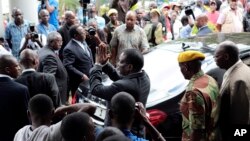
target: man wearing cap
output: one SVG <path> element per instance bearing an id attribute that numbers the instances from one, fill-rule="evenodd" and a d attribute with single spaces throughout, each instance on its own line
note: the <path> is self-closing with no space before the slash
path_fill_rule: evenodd
<path id="1" fill-rule="evenodd" d="M 159 21 L 160 15 L 161 15 L 159 10 L 157 9 L 152 9 L 150 12 L 150 22 L 148 22 L 144 28 L 144 30 L 147 36 L 148 41 L 150 45 L 151 46 L 155 46 L 163 42 L 163 30 L 162 25 Z"/>
<path id="2" fill-rule="evenodd" d="M 182 119 L 183 117 L 182 126 L 183 130 L 182 137 L 182 141 L 199 140 L 215 140 L 216 134 L 215 124 L 217 123 L 218 115 L 218 111 L 219 89 L 217 83 L 213 78 L 205 74 L 201 69 L 202 62 L 201 61 L 205 59 L 205 55 L 200 52 L 196 51 L 186 51 L 179 54 L 178 59 L 180 69 L 185 79 L 190 80 L 188 84 L 184 95 L 180 102 L 180 110 L 182 113 Z"/>
<path id="3" fill-rule="evenodd" d="M 113 35 L 114 31 L 116 28 L 117 27 L 123 24 L 121 21 L 118 21 L 118 11 L 115 9 L 110 9 L 107 14 L 107 16 L 108 16 L 110 20 L 108 24 L 105 26 L 104 30 L 107 34 L 107 43 L 110 43 L 111 40 Z"/>

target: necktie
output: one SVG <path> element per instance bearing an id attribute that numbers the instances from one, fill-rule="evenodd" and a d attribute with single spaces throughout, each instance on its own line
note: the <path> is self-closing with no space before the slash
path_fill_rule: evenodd
<path id="1" fill-rule="evenodd" d="M 82 43 L 83 47 L 85 53 L 86 51 L 86 53 L 90 58 L 90 53 L 88 49 L 88 47 L 86 43 L 87 42 L 84 42 Z"/>

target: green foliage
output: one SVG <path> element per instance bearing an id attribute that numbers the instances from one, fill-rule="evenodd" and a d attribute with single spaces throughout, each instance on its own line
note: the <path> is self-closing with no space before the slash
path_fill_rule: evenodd
<path id="1" fill-rule="evenodd" d="M 59 5 L 60 15 L 62 15 L 64 11 L 69 10 L 73 11 L 74 13 L 76 11 L 77 7 L 79 7 L 80 6 L 79 1 L 80 0 L 59 0 Z"/>

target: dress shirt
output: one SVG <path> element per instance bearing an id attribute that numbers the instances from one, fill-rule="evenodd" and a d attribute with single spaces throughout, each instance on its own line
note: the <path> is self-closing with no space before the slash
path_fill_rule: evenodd
<path id="1" fill-rule="evenodd" d="M 85 41 L 83 43 L 77 40 L 73 39 L 84 51 L 85 52 L 86 52 L 89 57 L 90 55 L 90 53 L 88 49 L 87 50 L 87 45 Z"/>
<path id="2" fill-rule="evenodd" d="M 228 76 L 237 65 L 243 61 L 239 60 L 225 72 L 223 78 L 222 87 L 224 85 L 225 81 Z"/>
<path id="3" fill-rule="evenodd" d="M 30 69 L 25 69 L 21 72 L 23 73 L 26 72 L 31 71 L 35 72 L 36 70 L 33 68 L 28 68 Z"/>
<path id="4" fill-rule="evenodd" d="M 12 81 L 13 79 L 13 78 L 9 76 L 4 74 L 0 74 L 0 77 L 7 77 L 11 79 Z"/>

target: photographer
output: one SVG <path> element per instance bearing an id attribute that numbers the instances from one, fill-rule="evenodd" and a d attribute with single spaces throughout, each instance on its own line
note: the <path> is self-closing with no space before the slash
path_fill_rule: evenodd
<path id="1" fill-rule="evenodd" d="M 21 41 L 20 48 L 20 50 L 19 55 L 24 49 L 28 48 L 34 50 L 38 50 L 43 47 L 46 43 L 46 37 L 44 35 L 40 34 L 38 34 L 36 30 L 34 25 L 30 24 L 28 31 L 28 32 L 25 36 Z"/>
<path id="2" fill-rule="evenodd" d="M 106 43 L 106 39 L 105 32 L 99 28 L 98 29 L 97 21 L 93 19 L 91 19 L 90 21 L 89 19 L 87 31 L 86 41 L 90 49 L 91 49 L 92 55 L 94 62 L 95 62 L 96 47 L 98 47 L 100 43 Z"/>

